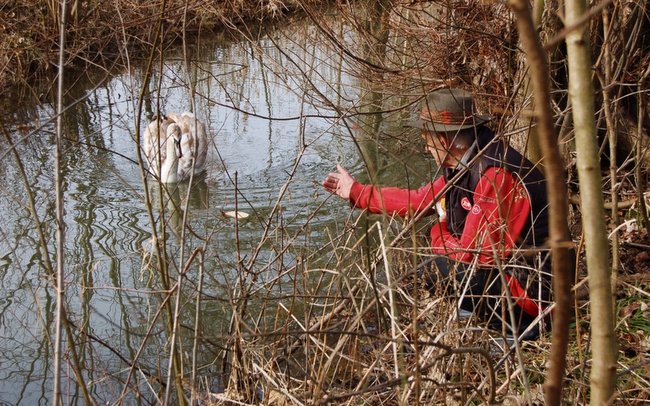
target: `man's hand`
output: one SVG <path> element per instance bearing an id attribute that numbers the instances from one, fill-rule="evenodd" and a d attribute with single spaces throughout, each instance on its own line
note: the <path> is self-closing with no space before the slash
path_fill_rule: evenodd
<path id="1" fill-rule="evenodd" d="M 337 163 L 337 172 L 329 173 L 327 177 L 323 183 L 324 188 L 329 192 L 338 196 L 345 199 L 349 199 L 350 195 L 350 191 L 352 186 L 354 182 L 354 178 L 350 175 L 348 171 Z"/>

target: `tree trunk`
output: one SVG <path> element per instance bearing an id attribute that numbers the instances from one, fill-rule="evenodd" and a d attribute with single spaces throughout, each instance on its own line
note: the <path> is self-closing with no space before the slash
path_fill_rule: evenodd
<path id="1" fill-rule="evenodd" d="M 568 33 L 566 38 L 569 75 L 569 96 L 572 104 L 577 157 L 577 163 L 586 251 L 587 266 L 590 290 L 590 296 L 592 347 L 591 395 L 590 404 L 595 405 L 609 404 L 614 393 L 617 352 L 617 347 L 614 332 L 609 261 L 609 247 L 606 227 L 598 144 L 594 116 L 594 89 L 592 81 L 592 66 L 589 46 L 588 25 L 584 25 Z M 565 5 L 566 25 L 570 27 L 585 13 L 586 5 L 584 0 L 568 0 Z"/>
<path id="2" fill-rule="evenodd" d="M 522 46 L 526 53 L 535 102 L 535 112 L 540 144 L 545 160 L 545 168 L 549 208 L 549 234 L 552 257 L 553 290 L 556 303 L 553 315 L 553 332 L 549 371 L 544 389 L 547 405 L 561 405 L 562 387 L 568 342 L 568 326 L 571 315 L 572 301 L 571 286 L 573 279 L 573 254 L 571 249 L 572 243 L 567 221 L 568 215 L 568 203 L 564 169 L 557 142 L 557 135 L 554 128 L 552 116 L 550 90 L 550 76 L 547 58 L 535 29 L 527 0 L 510 0 L 509 4 L 515 13 Z"/>

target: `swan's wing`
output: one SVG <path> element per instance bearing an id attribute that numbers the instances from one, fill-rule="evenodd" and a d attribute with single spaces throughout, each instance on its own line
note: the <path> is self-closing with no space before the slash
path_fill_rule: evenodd
<path id="1" fill-rule="evenodd" d="M 196 146 L 196 163 L 195 167 L 198 173 L 204 169 L 209 145 L 208 134 L 206 127 L 204 123 L 200 121 L 196 121 L 196 132 L 195 130 L 196 140 L 195 142 Z"/>
<path id="2" fill-rule="evenodd" d="M 195 115 L 193 113 L 189 112 L 186 111 L 181 114 L 181 120 L 188 124 L 188 125 L 198 120 L 197 119 Z"/>
<path id="3" fill-rule="evenodd" d="M 179 160 L 178 165 L 178 172 L 180 179 L 185 179 L 189 178 L 192 172 L 192 168 L 194 164 L 195 158 L 195 152 L 196 138 L 192 136 L 190 132 L 186 132 L 182 134 L 180 146 L 182 155 Z"/>
<path id="4" fill-rule="evenodd" d="M 197 120 L 191 113 L 187 113 L 185 123 L 189 129 L 187 132 L 183 132 L 181 140 L 181 148 L 182 156 L 179 162 L 179 175 L 183 178 L 189 178 L 192 171 L 192 165 L 194 165 L 194 174 L 198 174 L 204 170 L 208 146 L 207 134 L 205 124 Z"/>
<path id="5" fill-rule="evenodd" d="M 143 149 L 150 171 L 154 174 L 158 174 L 161 163 L 165 161 L 166 157 L 166 150 L 164 147 L 164 142 L 166 138 L 166 130 L 168 123 L 160 119 L 156 119 L 149 124 L 145 130 L 143 137 Z"/>
<path id="6" fill-rule="evenodd" d="M 142 140 L 142 146 L 144 154 L 147 159 L 151 156 L 152 150 L 152 144 L 158 132 L 158 127 L 157 122 L 151 122 L 145 129 Z"/>

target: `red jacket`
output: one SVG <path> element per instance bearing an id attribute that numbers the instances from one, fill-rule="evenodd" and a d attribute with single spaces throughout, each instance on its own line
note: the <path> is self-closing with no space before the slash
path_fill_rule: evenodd
<path id="1" fill-rule="evenodd" d="M 496 258 L 504 259 L 509 256 L 515 243 L 519 238 L 531 211 L 530 199 L 525 189 L 507 169 L 490 166 L 481 176 L 473 194 L 474 205 L 469 202 L 461 202 L 463 208 L 468 211 L 462 233 L 458 238 L 449 232 L 446 221 L 438 221 L 431 229 L 431 244 L 434 253 L 441 254 L 458 261 L 470 262 L 476 259 L 479 265 L 494 265 Z M 349 200 L 356 207 L 368 210 L 373 213 L 385 213 L 403 216 L 418 213 L 428 207 L 427 214 L 435 213 L 435 205 L 430 204 L 447 184 L 443 176 L 416 190 L 387 187 L 380 188 L 355 182 L 352 187 Z"/>

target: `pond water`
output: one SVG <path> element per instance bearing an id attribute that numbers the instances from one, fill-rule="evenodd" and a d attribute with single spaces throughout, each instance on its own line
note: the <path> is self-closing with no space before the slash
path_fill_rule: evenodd
<path id="1" fill-rule="evenodd" d="M 123 360 L 137 359 L 141 370 L 132 375 L 126 402 L 156 403 L 156 398 L 143 379 L 144 373 L 165 378 L 170 335 L 159 315 L 165 285 L 151 243 L 154 229 L 165 242 L 170 279 L 177 280 L 179 270 L 198 248 L 203 250 L 202 262 L 195 260 L 187 266 L 181 317 L 183 351 L 190 351 L 197 288 L 201 282 L 202 341 L 199 352 L 200 375 L 217 376 L 220 371 L 219 358 L 229 332 L 231 301 L 243 277 L 268 299 L 273 292 L 282 302 L 282 292 L 293 292 L 302 274 L 292 271 L 294 265 L 317 269 L 330 261 L 332 240 L 345 233 L 344 223 L 352 212 L 347 204 L 328 195 L 319 184 L 339 161 L 362 180 L 368 180 L 368 167 L 379 182 L 403 185 L 406 179 L 419 186 L 427 177 L 429 165 L 416 135 L 399 130 L 403 116 L 384 116 L 380 131 L 365 137 L 355 118 L 343 118 L 342 112 L 363 112 L 364 82 L 347 73 L 349 66 L 309 20 L 292 20 L 281 29 L 270 31 L 255 41 L 217 37 L 168 51 L 155 63 L 149 81 L 145 77 L 145 63 L 134 58 L 129 68 L 108 74 L 93 72 L 69 80 L 63 126 L 65 138 L 62 167 L 65 208 L 65 299 L 84 376 L 94 400 L 111 403 L 119 398 L 130 367 Z M 55 291 L 29 202 L 30 193 L 45 235 L 49 257 L 54 261 L 55 245 L 54 149 L 56 116 L 54 104 L 41 94 L 39 102 L 6 98 L 2 102 L 3 128 L 0 180 L 0 352 L 0 401 L 9 404 L 52 404 Z M 182 183 L 164 193 L 150 176 L 147 181 L 152 204 L 151 217 L 146 207 L 145 188 L 137 151 L 137 134 L 155 114 L 191 110 L 208 125 L 211 140 L 206 173 L 191 186 Z M 61 370 L 64 403 L 81 401 L 67 349 Z M 222 213 L 236 208 L 251 215 L 237 222 Z M 29 195 L 8 138 L 14 143 L 29 186 Z M 258 322 L 266 313 L 257 311 Z"/>

